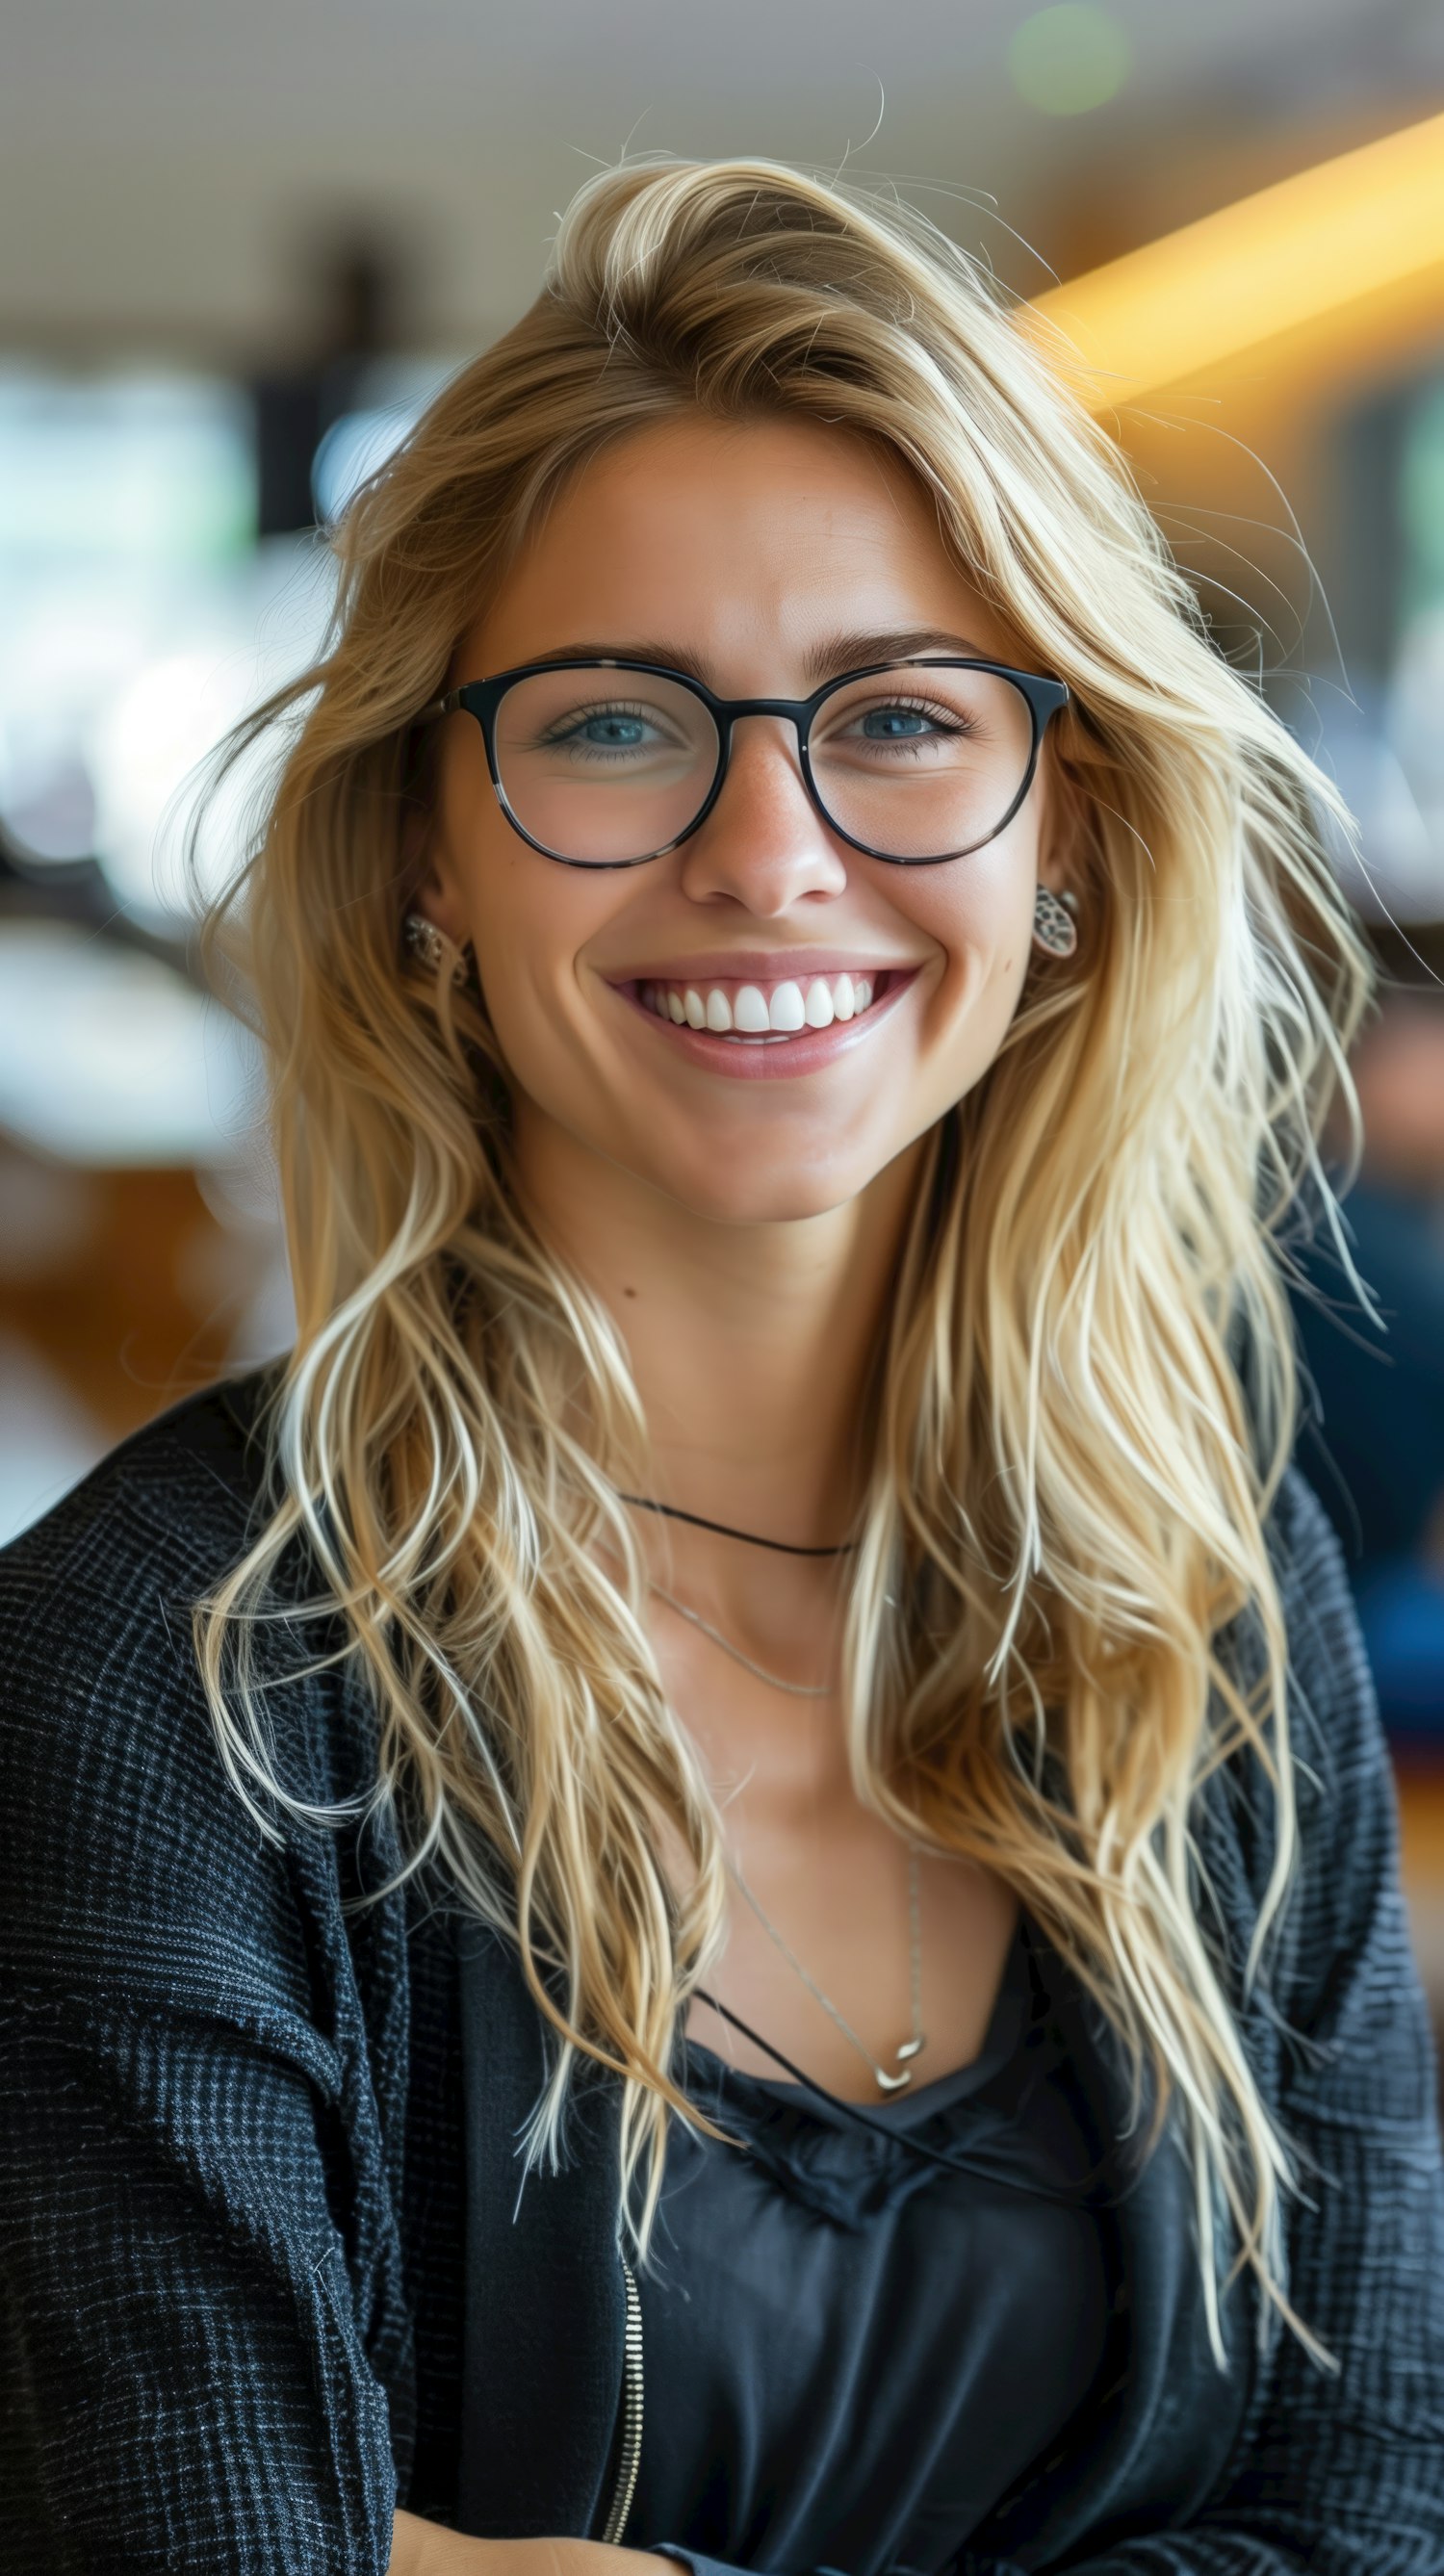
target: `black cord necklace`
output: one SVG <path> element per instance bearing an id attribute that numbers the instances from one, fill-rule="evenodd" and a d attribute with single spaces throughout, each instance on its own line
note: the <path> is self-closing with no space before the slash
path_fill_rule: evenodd
<path id="1" fill-rule="evenodd" d="M 757 1536 L 649 1498 L 625 1494 L 619 1496 L 623 1502 L 668 1515 L 715 1532 L 759 1546 L 807 1557 L 825 1557 L 855 1551 L 860 1542 L 846 1542 L 834 1547 L 799 1546 Z"/>

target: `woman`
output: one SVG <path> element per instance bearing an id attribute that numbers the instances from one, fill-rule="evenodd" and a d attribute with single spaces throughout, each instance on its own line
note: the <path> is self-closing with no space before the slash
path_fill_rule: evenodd
<path id="1" fill-rule="evenodd" d="M 764 2568 L 1436 2571 L 1444 2567 L 1444 2202 L 1431 2040 L 1399 1891 L 1391 1777 L 1335 1539 L 1289 1455 L 1296 1402 L 1279 1241 L 1368 997 L 1368 967 L 1316 839 L 1331 792 L 1208 640 L 1117 459 L 982 276 L 920 223 L 771 165 L 648 163 L 599 175 L 567 213 L 535 308 L 451 386 L 345 519 L 336 630 L 316 670 L 260 718 L 292 729 L 243 894 L 231 907 L 268 1039 L 299 1334 L 283 1367 L 186 1403 L 127 1445 L 10 1554 L 7 1593 L 11 2209 L 12 2566 L 603 2576 L 616 2555 Z"/>

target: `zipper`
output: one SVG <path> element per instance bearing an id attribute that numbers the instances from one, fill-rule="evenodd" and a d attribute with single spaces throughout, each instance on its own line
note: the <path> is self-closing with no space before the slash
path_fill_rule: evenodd
<path id="1" fill-rule="evenodd" d="M 624 2346 L 623 2428 L 617 2475 L 602 2539 L 605 2544 L 619 2544 L 632 2501 L 640 2465 L 643 2411 L 643 2365 L 641 2308 L 636 2282 L 626 2258 L 621 2256 L 626 2296 L 626 2316 Z"/>

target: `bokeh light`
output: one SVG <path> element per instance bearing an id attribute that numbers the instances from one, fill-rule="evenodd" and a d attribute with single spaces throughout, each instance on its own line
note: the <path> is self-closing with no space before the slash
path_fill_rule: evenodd
<path id="1" fill-rule="evenodd" d="M 1020 97 L 1041 113 L 1063 117 L 1082 114 L 1106 104 L 1121 91 L 1132 65 L 1132 47 L 1126 30 L 1110 11 L 1079 0 L 1066 0 L 1028 16 L 1016 30 L 1009 48 L 1009 70 Z"/>

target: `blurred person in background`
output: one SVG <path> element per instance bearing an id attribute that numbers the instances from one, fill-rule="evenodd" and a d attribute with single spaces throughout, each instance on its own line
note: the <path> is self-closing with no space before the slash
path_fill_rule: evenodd
<path id="1" fill-rule="evenodd" d="M 593 2576 L 634 2557 L 714 2569 L 1278 2571 L 1444 2571 L 1444 2201 L 1433 2047 L 1400 1894 L 1392 1776 L 1337 1537 L 1297 1466 L 1291 1317 L 1272 1235 L 1318 1167 L 1372 973 L 1309 816 L 1333 791 L 1207 635 L 1123 467 L 981 271 L 918 217 L 770 164 L 654 161 L 598 174 L 570 207 L 535 307 L 453 383 L 345 516 L 337 626 L 323 659 L 256 719 L 291 729 L 266 828 L 213 945 L 245 967 L 267 1034 L 298 1328 L 285 1362 L 188 1401 L 122 1447 L 4 1559 L 7 2064 L 7 2565 Z"/>
<path id="2" fill-rule="evenodd" d="M 1386 1730 L 1396 1742 L 1444 1747 L 1444 1000 L 1422 987 L 1394 987 L 1359 1042 L 1352 1065 L 1364 1127 L 1363 1162 L 1345 1208 L 1352 1257 L 1386 1325 L 1385 1335 L 1353 1299 L 1327 1243 L 1317 1234 L 1302 1262 L 1305 1285 L 1294 1301 L 1316 1415 L 1299 1447 L 1344 1545 Z M 1347 1141 L 1336 1118 L 1322 1140 L 1337 1169 L 1347 1158 Z"/>

